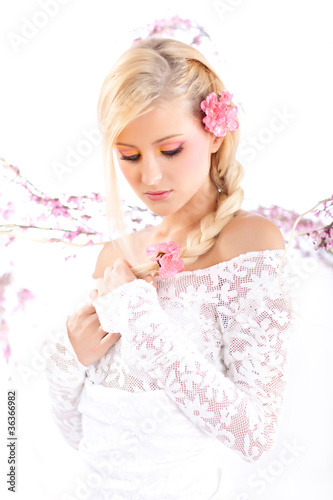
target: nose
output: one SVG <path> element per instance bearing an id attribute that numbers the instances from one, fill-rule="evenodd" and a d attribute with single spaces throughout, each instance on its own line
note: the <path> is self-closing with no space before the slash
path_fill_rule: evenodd
<path id="1" fill-rule="evenodd" d="M 160 169 L 157 164 L 156 159 L 149 159 L 145 158 L 147 159 L 143 162 L 142 169 L 142 182 L 146 185 L 156 185 L 162 178 L 162 173 Z"/>

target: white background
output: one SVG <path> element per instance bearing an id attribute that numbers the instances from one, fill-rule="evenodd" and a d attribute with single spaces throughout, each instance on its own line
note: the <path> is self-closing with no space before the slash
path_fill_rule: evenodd
<path id="1" fill-rule="evenodd" d="M 55 162 L 64 163 L 69 150 L 75 150 L 88 132 L 97 128 L 96 107 L 101 84 L 118 55 L 130 45 L 135 35 L 130 31 L 158 19 L 175 15 L 193 20 L 204 26 L 219 54 L 218 70 L 240 109 L 242 134 L 239 158 L 245 170 L 243 185 L 246 201 L 264 205 L 276 204 L 302 213 L 333 193 L 333 172 L 331 158 L 331 120 L 333 108 L 331 65 L 332 30 L 329 1 L 287 0 L 274 1 L 254 0 L 139 2 L 130 1 L 82 0 L 63 1 L 55 15 L 47 18 L 44 26 L 36 29 L 27 42 L 14 47 L 13 36 L 22 36 L 25 25 L 37 20 L 44 1 L 14 1 L 2 1 L 0 8 L 0 59 L 1 63 L 0 122 L 0 156 L 21 169 L 21 173 L 41 189 L 55 196 L 61 193 L 72 195 L 104 190 L 101 145 L 93 144 L 89 154 L 80 158 L 76 167 L 59 179 L 54 170 Z M 293 344 L 294 362 L 282 433 L 274 453 L 262 466 L 271 471 L 262 493 L 247 484 L 250 474 L 259 474 L 260 464 L 248 465 L 228 455 L 240 500 L 311 499 L 316 495 L 322 500 L 330 499 L 333 485 L 331 478 L 332 451 L 332 391 L 330 362 L 332 351 L 329 306 L 332 296 L 332 269 L 321 265 L 302 284 L 302 310 L 306 317 L 301 323 Z M 18 389 L 18 426 L 20 438 L 18 442 L 18 498 L 63 499 L 66 493 L 74 494 L 81 459 L 62 440 L 50 418 L 44 376 L 38 371 L 27 381 L 13 368 L 11 387 Z M 67 311 L 76 290 L 93 269 L 98 249 L 81 252 L 76 263 L 70 262 L 64 265 L 62 256 L 48 246 L 19 242 L 11 255 L 16 267 L 16 280 L 35 293 L 50 311 Z M 43 323 L 49 328 L 54 318 L 32 304 L 21 324 L 27 326 L 34 318 L 35 328 L 16 329 L 11 339 L 14 355 L 20 366 L 31 366 L 34 348 L 38 349 L 43 338 Z M 286 445 L 295 440 L 302 449 L 288 465 L 275 464 Z M 7 468 L 5 444 L 1 441 L 1 488 Z M 282 115 L 288 117 L 279 122 L 279 130 L 270 131 L 273 117 Z M 249 152 L 250 142 L 255 140 L 258 145 Z M 2 383 L 1 406 L 6 397 Z M 2 417 L 0 433 L 7 427 Z"/>

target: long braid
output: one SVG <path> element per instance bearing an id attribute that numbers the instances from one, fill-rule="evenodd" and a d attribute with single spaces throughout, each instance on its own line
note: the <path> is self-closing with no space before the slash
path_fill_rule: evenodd
<path id="1" fill-rule="evenodd" d="M 202 218 L 199 229 L 195 230 L 188 235 L 187 240 L 187 248 L 183 250 L 181 255 L 185 263 L 190 264 L 195 262 L 198 257 L 208 252 L 214 246 L 217 237 L 228 222 L 232 220 L 236 212 L 240 209 L 243 198 L 243 189 L 239 186 L 238 175 L 232 172 L 230 184 L 226 181 L 230 193 L 227 197 L 219 196 L 217 210 L 208 214 Z"/>
<path id="2" fill-rule="evenodd" d="M 152 38 L 138 42 L 123 55 L 103 84 L 99 103 L 99 115 L 108 151 L 107 169 L 115 170 L 110 150 L 116 134 L 115 127 L 117 122 L 117 134 L 125 127 L 129 120 L 150 110 L 154 105 L 164 101 L 186 101 L 191 103 L 192 113 L 201 121 L 205 115 L 200 106 L 201 101 L 205 99 L 211 91 L 220 94 L 225 88 L 220 79 L 201 53 L 192 47 L 171 39 Z M 203 217 L 200 221 L 200 226 L 189 233 L 187 237 L 186 246 L 181 249 L 181 257 L 185 264 L 191 264 L 213 247 L 219 234 L 241 207 L 244 194 L 240 184 L 244 175 L 243 168 L 235 159 L 239 130 L 232 132 L 228 131 L 218 151 L 212 154 L 210 176 L 216 187 L 216 210 Z M 124 234 L 119 220 L 114 220 L 122 235 L 118 243 L 127 257 L 135 252 L 128 236 Z M 160 269 L 157 262 L 132 268 L 133 273 L 139 278 Z M 119 197 L 113 184 L 107 196 L 111 210 L 115 214 L 119 215 Z"/>

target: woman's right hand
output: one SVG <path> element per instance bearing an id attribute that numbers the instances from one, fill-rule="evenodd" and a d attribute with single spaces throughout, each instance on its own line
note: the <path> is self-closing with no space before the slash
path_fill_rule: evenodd
<path id="1" fill-rule="evenodd" d="M 101 358 L 121 337 L 120 333 L 106 333 L 101 326 L 94 305 L 91 303 L 82 307 L 67 319 L 66 325 L 69 339 L 80 363 L 85 366 L 88 366 Z"/>

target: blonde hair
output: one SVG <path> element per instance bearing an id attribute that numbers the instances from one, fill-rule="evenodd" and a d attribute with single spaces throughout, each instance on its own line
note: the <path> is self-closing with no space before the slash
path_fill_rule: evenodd
<path id="1" fill-rule="evenodd" d="M 117 137 L 130 121 L 152 110 L 155 105 L 165 102 L 184 101 L 190 104 L 192 114 L 201 120 L 205 116 L 199 104 L 212 92 L 219 94 L 226 89 L 219 77 L 202 54 L 194 48 L 176 40 L 153 37 L 136 43 L 120 57 L 104 81 L 101 90 L 98 103 L 98 113 L 99 125 L 103 136 L 106 189 L 106 212 L 108 221 L 112 221 L 122 237 L 117 242 L 125 255 L 134 253 L 126 228 L 113 157 L 114 145 Z M 221 231 L 241 207 L 244 195 L 243 190 L 240 186 L 244 173 L 242 166 L 234 159 L 239 137 L 239 129 L 232 132 L 228 131 L 218 151 L 212 154 L 211 161 L 210 176 L 217 189 L 217 203 L 216 210 L 208 214 L 201 219 L 199 228 L 190 232 L 187 237 L 186 248 L 182 248 L 181 255 L 185 265 L 194 263 L 199 257 L 211 249 Z M 158 263 L 151 263 L 132 268 L 132 272 L 139 278 L 159 269 Z"/>

